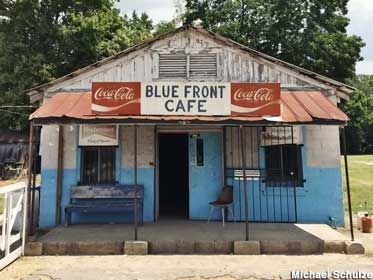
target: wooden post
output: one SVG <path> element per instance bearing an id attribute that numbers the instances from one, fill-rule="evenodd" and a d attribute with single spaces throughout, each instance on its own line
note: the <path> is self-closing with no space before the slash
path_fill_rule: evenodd
<path id="1" fill-rule="evenodd" d="M 64 156 L 63 149 L 64 144 L 63 133 L 63 125 L 59 125 L 58 144 L 58 155 L 57 172 L 57 176 L 56 197 L 56 223 L 57 225 L 61 224 L 61 200 L 62 196 L 63 176 L 63 160 Z"/>
<path id="2" fill-rule="evenodd" d="M 243 173 L 244 193 L 244 197 L 245 217 L 245 240 L 248 241 L 249 239 L 249 234 L 248 215 L 248 202 L 247 187 L 246 168 L 246 155 L 245 138 L 246 140 L 244 128 L 242 125 L 239 128 L 240 139 L 241 145 L 242 163 Z"/>
<path id="3" fill-rule="evenodd" d="M 353 223 L 352 216 L 351 197 L 350 187 L 349 176 L 348 165 L 347 152 L 347 148 L 345 132 L 345 128 L 342 128 L 342 132 L 343 150 L 344 160 L 345 170 L 346 184 L 348 203 L 349 216 L 350 230 L 351 240 L 354 241 L 354 236 Z"/>
<path id="4" fill-rule="evenodd" d="M 32 176 L 33 154 L 33 150 L 34 126 L 32 121 L 30 121 L 29 141 L 28 162 L 28 179 L 26 188 L 25 193 L 24 215 L 23 219 L 24 225 L 23 236 L 22 241 L 23 245 L 22 248 L 23 248 L 30 230 L 30 218 L 29 216 L 31 212 L 29 208 L 30 202 L 30 190 L 32 183 Z"/>
<path id="5" fill-rule="evenodd" d="M 137 206 L 138 208 L 137 197 L 138 194 L 137 189 L 137 127 L 135 124 L 134 129 L 134 182 L 135 188 L 134 207 L 134 240 L 136 241 L 138 238 L 138 219 Z"/>

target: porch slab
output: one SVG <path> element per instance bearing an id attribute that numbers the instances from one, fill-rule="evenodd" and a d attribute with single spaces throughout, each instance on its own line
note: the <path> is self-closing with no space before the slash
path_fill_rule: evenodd
<path id="1" fill-rule="evenodd" d="M 171 220 L 163 220 L 153 223 L 146 223 L 138 229 L 138 240 L 149 241 L 149 253 L 154 254 L 228 254 L 233 253 L 233 241 L 245 240 L 245 224 L 229 222 L 223 227 L 221 222 L 211 222 L 207 225 L 206 221 Z M 249 223 L 249 239 L 260 243 L 261 253 L 270 254 L 313 254 L 324 253 L 325 242 L 346 242 L 346 237 L 326 225 L 316 224 L 289 224 L 267 223 Z M 134 234 L 133 225 L 127 224 L 81 224 L 67 227 L 61 226 L 52 229 L 37 240 L 43 243 L 43 248 L 47 248 L 58 243 L 73 243 L 88 242 L 90 245 L 94 243 L 118 243 L 133 240 Z M 50 250 L 44 250 L 45 254 Z"/>

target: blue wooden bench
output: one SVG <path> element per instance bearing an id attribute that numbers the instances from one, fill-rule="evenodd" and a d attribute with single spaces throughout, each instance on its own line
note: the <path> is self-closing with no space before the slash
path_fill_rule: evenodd
<path id="1" fill-rule="evenodd" d="M 67 225 L 71 224 L 71 216 L 72 212 L 81 213 L 118 213 L 131 212 L 133 216 L 132 222 L 134 219 L 134 213 L 135 197 L 137 197 L 137 220 L 140 225 L 143 223 L 143 207 L 144 187 L 141 185 L 103 185 L 81 186 L 72 186 L 70 194 L 70 204 L 65 207 L 66 221 Z"/>

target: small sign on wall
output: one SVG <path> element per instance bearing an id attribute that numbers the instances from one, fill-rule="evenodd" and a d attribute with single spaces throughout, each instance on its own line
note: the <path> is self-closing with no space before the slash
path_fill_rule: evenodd
<path id="1" fill-rule="evenodd" d="M 79 145 L 82 146 L 118 146 L 118 125 L 80 125 L 79 138 Z"/>
<path id="2" fill-rule="evenodd" d="M 265 131 L 262 131 L 261 136 L 261 145 L 264 146 L 278 145 L 291 144 L 296 144 L 298 145 L 303 143 L 302 131 L 302 127 L 300 126 L 293 126 L 291 127 L 266 127 Z"/>

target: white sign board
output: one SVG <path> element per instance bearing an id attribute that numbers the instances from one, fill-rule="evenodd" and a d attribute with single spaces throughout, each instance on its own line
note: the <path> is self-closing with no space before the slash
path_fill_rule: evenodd
<path id="1" fill-rule="evenodd" d="M 116 146 L 118 145 L 118 125 L 80 125 L 79 136 L 79 146 Z"/>
<path id="2" fill-rule="evenodd" d="M 193 83 L 177 82 L 158 82 L 154 83 L 141 83 L 141 114 L 146 115 L 218 115 L 222 116 L 231 114 L 231 102 L 230 97 L 231 87 L 230 83 L 208 82 Z"/>

